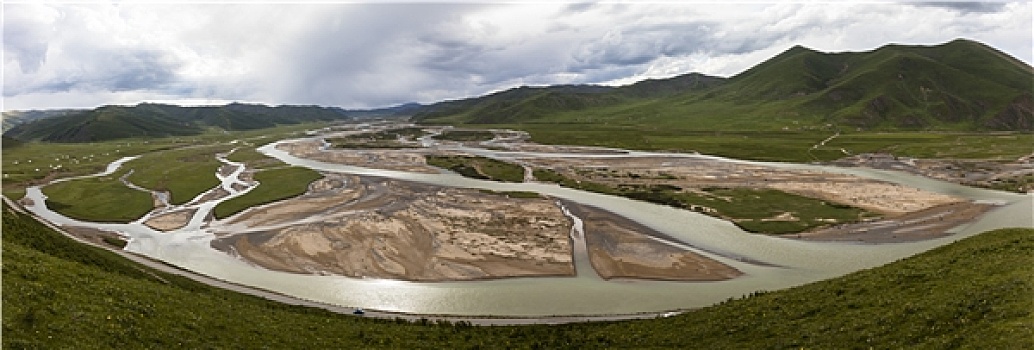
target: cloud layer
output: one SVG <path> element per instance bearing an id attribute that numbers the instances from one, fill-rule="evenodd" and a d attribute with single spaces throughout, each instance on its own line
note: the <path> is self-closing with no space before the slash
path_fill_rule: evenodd
<path id="1" fill-rule="evenodd" d="M 245 101 L 272 104 L 315 104 L 359 108 L 467 97 L 522 85 L 569 84 L 618 84 L 695 72 L 729 77 L 796 44 L 828 52 L 870 50 L 888 43 L 935 45 L 962 37 L 983 42 L 1031 63 L 1031 1 L 1008 2 L 979 2 L 823 3 L 787 2 L 728 4 L 702 2 L 561 4 L 537 3 L 374 4 L 368 3 L 286 5 L 282 4 L 245 4 L 144 5 L 114 4 L 57 5 L 5 4 L 3 23 L 4 110 L 98 106 L 104 104 L 164 101 L 187 103 Z"/>

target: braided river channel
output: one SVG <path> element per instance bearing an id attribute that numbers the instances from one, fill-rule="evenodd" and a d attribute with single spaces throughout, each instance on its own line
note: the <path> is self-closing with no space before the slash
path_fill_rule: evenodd
<path id="1" fill-rule="evenodd" d="M 442 186 L 508 191 L 531 191 L 615 212 L 680 241 L 674 243 L 740 270 L 745 275 L 719 282 L 678 282 L 639 280 L 604 280 L 583 268 L 584 260 L 576 251 L 577 277 L 535 277 L 456 282 L 413 282 L 325 275 L 305 275 L 262 269 L 211 247 L 214 236 L 204 220 L 218 202 L 241 195 L 251 188 L 240 190 L 242 166 L 224 159 L 219 160 L 238 167 L 229 175 L 216 174 L 222 182 L 221 187 L 232 195 L 222 199 L 185 206 L 196 211 L 187 227 L 162 233 L 141 224 L 155 212 L 129 224 L 91 223 L 67 218 L 48 209 L 39 187 L 28 188 L 27 197 L 35 203 L 25 207 L 53 224 L 88 227 L 118 232 L 130 240 L 124 249 L 214 278 L 326 304 L 412 314 L 517 317 L 580 315 L 614 315 L 670 311 L 703 307 L 761 290 L 778 290 L 886 264 L 991 229 L 1007 227 L 1034 227 L 1034 196 L 973 188 L 894 171 L 796 164 L 750 162 L 691 154 L 653 153 L 635 151 L 567 154 L 500 151 L 476 147 L 452 146 L 452 150 L 504 160 L 539 156 L 558 157 L 698 157 L 767 166 L 845 173 L 998 205 L 995 209 L 965 225 L 954 228 L 948 236 L 915 242 L 874 244 L 805 241 L 748 233 L 726 221 L 686 210 L 540 183 L 504 183 L 465 178 L 450 172 L 431 174 L 383 170 L 327 163 L 294 157 L 276 148 L 278 143 L 298 141 L 287 140 L 261 147 L 258 151 L 287 163 L 320 171 L 390 178 Z M 106 173 L 112 173 L 130 157 L 112 163 Z"/>

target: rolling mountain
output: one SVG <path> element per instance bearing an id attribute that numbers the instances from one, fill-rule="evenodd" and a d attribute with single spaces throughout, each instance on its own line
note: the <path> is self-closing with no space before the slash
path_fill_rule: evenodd
<path id="1" fill-rule="evenodd" d="M 69 109 L 56 109 L 52 110 L 37 110 L 15 111 L 4 111 L 2 114 L 2 130 L 5 132 L 18 125 L 38 120 L 81 112 L 85 110 Z"/>
<path id="2" fill-rule="evenodd" d="M 342 120 L 351 118 L 342 109 L 313 106 L 270 106 L 234 103 L 223 106 L 185 107 L 160 104 L 143 103 L 135 106 L 105 106 L 94 109 L 74 112 L 59 116 L 41 119 L 18 125 L 4 133 L 5 137 L 24 141 L 37 140 L 52 142 L 89 142 L 134 137 L 154 137 L 196 135 L 208 127 L 217 127 L 227 130 L 249 130 L 271 127 L 281 124 L 295 124 L 304 122 Z"/>
<path id="3" fill-rule="evenodd" d="M 724 79 L 696 73 L 692 73 L 671 78 L 646 80 L 625 86 L 615 87 L 592 85 L 562 85 L 542 87 L 532 87 L 524 86 L 475 98 L 441 102 L 426 106 L 413 114 L 412 120 L 427 123 L 453 123 L 494 124 L 515 123 L 538 119 L 560 112 L 580 111 L 597 107 L 613 106 L 645 99 L 666 97 L 683 92 L 698 91 L 722 84 Z"/>
<path id="4" fill-rule="evenodd" d="M 1034 130 L 1032 91 L 1034 70 L 1024 63 L 981 43 L 961 39 L 934 46 L 887 45 L 869 52 L 824 53 L 797 46 L 728 79 L 689 74 L 669 79 L 646 81 L 618 88 L 586 87 L 574 92 L 564 87 L 518 88 L 476 98 L 433 104 L 415 114 L 413 120 L 422 123 L 552 123 L 579 120 L 579 116 L 591 116 L 594 122 L 693 124 L 708 128 L 769 129 L 792 124 L 818 125 L 826 123 L 877 130 Z"/>

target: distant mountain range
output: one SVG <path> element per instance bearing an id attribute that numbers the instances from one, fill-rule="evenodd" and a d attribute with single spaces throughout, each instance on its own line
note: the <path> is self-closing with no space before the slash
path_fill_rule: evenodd
<path id="1" fill-rule="evenodd" d="M 358 110 L 313 106 L 270 106 L 234 103 L 223 106 L 189 107 L 146 103 L 135 106 L 105 106 L 90 110 L 4 112 L 4 138 L 26 141 L 85 142 L 132 137 L 154 137 L 197 134 L 209 126 L 232 130 L 249 130 L 303 122 L 382 117 L 395 118 L 411 117 L 412 121 L 429 124 L 516 124 L 595 123 L 689 127 L 705 130 L 766 130 L 804 125 L 832 125 L 872 130 L 1034 131 L 1034 68 L 1014 58 L 978 42 L 961 39 L 934 46 L 887 45 L 868 52 L 822 53 L 798 45 L 729 79 L 692 73 L 665 79 L 652 79 L 625 86 L 569 85 L 515 88 L 478 97 L 422 105 L 413 103 L 383 109 Z"/>
<path id="2" fill-rule="evenodd" d="M 406 104 L 388 108 L 361 110 L 348 110 L 335 107 L 307 106 L 269 106 L 254 104 L 233 103 L 221 106 L 204 106 L 188 107 L 162 104 L 142 103 L 135 106 L 104 106 L 87 110 L 56 110 L 4 112 L 4 140 L 63 142 L 89 142 L 134 137 L 153 137 L 198 135 L 206 128 L 215 127 L 227 130 L 250 130 L 272 127 L 278 125 L 320 121 L 348 120 L 370 118 L 407 118 L 415 109 L 423 107 L 418 104 Z"/>
<path id="3" fill-rule="evenodd" d="M 480 124 L 556 123 L 593 121 L 615 123 L 667 123 L 699 125 L 703 128 L 766 129 L 795 124 L 831 124 L 877 130 L 1034 130 L 1032 91 L 1034 72 L 1029 65 L 981 43 L 961 39 L 935 46 L 888 45 L 869 52 L 824 53 L 796 46 L 733 77 L 721 78 L 692 73 L 668 79 L 649 80 L 622 87 L 576 86 L 521 87 L 480 97 L 432 104 L 415 113 L 413 120 L 423 123 Z"/>

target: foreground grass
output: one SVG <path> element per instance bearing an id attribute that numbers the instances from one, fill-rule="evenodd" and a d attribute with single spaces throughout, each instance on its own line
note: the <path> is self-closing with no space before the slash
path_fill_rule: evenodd
<path id="1" fill-rule="evenodd" d="M 148 212 L 153 208 L 153 200 L 149 193 L 129 188 L 118 179 L 127 172 L 121 171 L 108 176 L 74 180 L 57 183 L 42 188 L 43 193 L 48 197 L 47 206 L 53 210 L 66 216 L 81 220 L 97 222 L 130 222 L 139 218 Z"/>
<path id="2" fill-rule="evenodd" d="M 475 156 L 426 156 L 427 164 L 456 172 L 463 176 L 471 178 L 508 182 L 523 182 L 524 178 L 524 168 L 518 165 L 485 157 Z"/>
<path id="3" fill-rule="evenodd" d="M 647 320 L 547 326 L 479 327 L 424 322 L 412 323 L 367 319 L 286 305 L 202 285 L 189 280 L 138 266 L 109 252 L 75 243 L 29 218 L 3 210 L 3 348 L 132 348 L 145 346 L 188 348 L 737 348 L 1001 348 L 1018 349 L 1034 347 L 1034 272 L 1034 229 L 1008 229 L 989 232 L 882 267 L 782 291 L 761 293 L 669 318 Z"/>
<path id="4" fill-rule="evenodd" d="M 305 193 L 310 183 L 322 177 L 320 173 L 310 169 L 294 166 L 282 168 L 274 168 L 256 172 L 253 178 L 261 184 L 254 189 L 243 195 L 220 203 L 212 210 L 216 218 L 225 218 L 251 207 L 297 196 Z"/>

